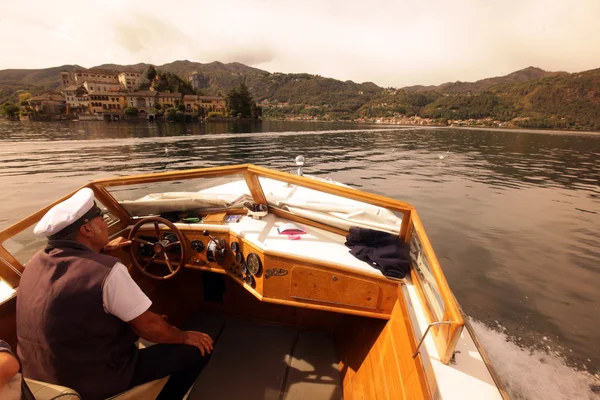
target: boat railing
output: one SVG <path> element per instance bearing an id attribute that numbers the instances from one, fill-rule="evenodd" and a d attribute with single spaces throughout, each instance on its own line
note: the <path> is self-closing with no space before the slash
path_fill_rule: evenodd
<path id="1" fill-rule="evenodd" d="M 96 180 L 86 185 L 94 191 L 96 199 L 109 209 L 117 222 L 109 228 L 111 234 L 121 231 L 131 225 L 134 219 L 109 190 L 117 186 L 148 185 L 172 181 L 183 181 L 195 178 L 221 177 L 233 175 L 241 177 L 246 183 L 254 202 L 261 204 L 269 204 L 261 183 L 262 178 L 277 180 L 291 185 L 310 189 L 386 209 L 401 217 L 401 221 L 396 232 L 405 242 L 409 243 L 411 255 L 411 280 L 417 291 L 429 324 L 450 320 L 450 324 L 435 324 L 430 328 L 441 362 L 449 363 L 464 323 L 459 307 L 449 287 L 417 212 L 413 206 L 407 203 L 337 184 L 281 172 L 248 164 L 239 165 L 128 176 Z M 0 255 L 10 263 L 0 262 L 0 275 L 14 287 L 18 286 L 19 277 L 13 270 L 23 271 L 23 265 L 5 248 L 5 242 L 17 234 L 33 226 L 53 206 L 71 196 L 74 192 L 59 199 L 22 220 L 0 232 Z M 296 215 L 281 208 L 269 207 L 269 211 L 279 216 L 344 235 L 348 233 L 347 229 L 343 229 Z M 420 338 L 413 326 L 413 334 L 417 342 Z"/>

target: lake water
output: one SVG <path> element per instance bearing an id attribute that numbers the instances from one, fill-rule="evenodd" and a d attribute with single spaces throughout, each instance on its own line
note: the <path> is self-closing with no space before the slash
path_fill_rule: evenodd
<path id="1" fill-rule="evenodd" d="M 556 133 L 371 126 L 343 124 L 268 122 L 262 124 L 135 124 L 94 122 L 38 123 L 0 122 L 0 230 L 92 179 L 111 176 L 233 164 L 250 163 L 289 172 L 295 171 L 294 157 L 301 154 L 307 158 L 306 173 L 323 176 L 371 192 L 410 202 L 418 209 L 446 276 L 461 306 L 470 317 L 499 374 L 514 399 L 600 399 L 600 260 L 600 134 Z"/>

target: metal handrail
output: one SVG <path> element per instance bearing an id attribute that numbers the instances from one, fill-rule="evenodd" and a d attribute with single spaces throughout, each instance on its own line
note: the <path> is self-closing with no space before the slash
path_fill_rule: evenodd
<path id="1" fill-rule="evenodd" d="M 438 325 L 442 325 L 445 324 L 449 325 L 453 322 L 451 321 L 440 321 L 438 322 L 434 322 L 429 325 L 420 340 L 417 347 L 415 352 L 412 357 L 414 359 L 418 355 L 419 351 L 420 348 L 423 343 L 425 338 L 431 327 Z"/>

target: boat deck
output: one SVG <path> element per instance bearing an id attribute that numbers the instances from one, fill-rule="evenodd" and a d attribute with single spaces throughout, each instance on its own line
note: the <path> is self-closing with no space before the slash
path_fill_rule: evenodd
<path id="1" fill-rule="evenodd" d="M 280 400 L 298 400 L 302 399 L 323 400 L 334 400 L 343 399 L 341 380 L 337 357 L 332 338 L 324 334 L 293 328 L 227 317 L 213 316 L 203 316 L 194 319 L 192 327 L 217 338 L 211 359 L 198 378 L 188 395 L 187 400 L 211 399 Z"/>

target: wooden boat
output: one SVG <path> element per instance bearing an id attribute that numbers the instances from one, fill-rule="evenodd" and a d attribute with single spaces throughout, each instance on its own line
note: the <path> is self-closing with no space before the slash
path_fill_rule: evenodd
<path id="1" fill-rule="evenodd" d="M 508 397 L 499 384 L 486 355 L 450 289 L 415 208 L 408 203 L 365 192 L 331 181 L 280 172 L 252 165 L 230 166 L 101 179 L 85 185 L 93 190 L 98 204 L 109 212 L 105 215 L 112 236 L 130 236 L 135 240 L 129 249 L 115 252 L 153 302 L 153 310 L 168 317 L 177 326 L 196 314 L 202 329 L 218 338 L 211 360 L 189 393 L 189 399 L 499 399 Z M 0 232 L 0 275 L 3 281 L 0 291 L 0 337 L 16 345 L 15 308 L 19 279 L 28 259 L 46 243 L 32 234 L 33 225 L 55 204 L 69 197 L 71 193 Z M 351 255 L 343 242 L 352 225 L 396 234 L 410 248 L 410 272 L 403 280 L 385 277 L 381 271 Z M 154 398 L 147 386 L 131 398 Z M 279 234 L 285 224 L 293 224 L 296 235 Z"/>

